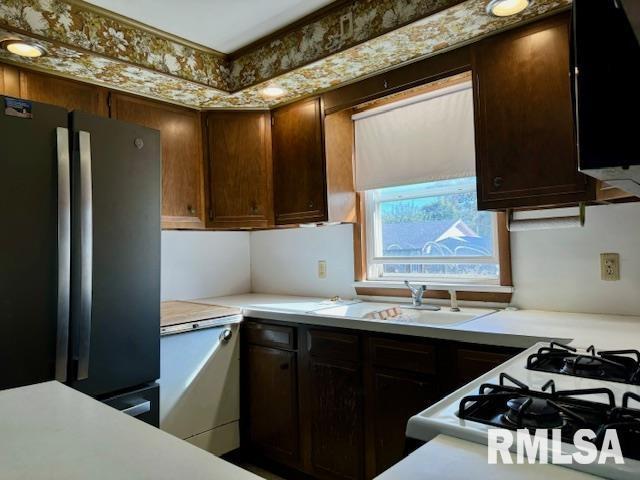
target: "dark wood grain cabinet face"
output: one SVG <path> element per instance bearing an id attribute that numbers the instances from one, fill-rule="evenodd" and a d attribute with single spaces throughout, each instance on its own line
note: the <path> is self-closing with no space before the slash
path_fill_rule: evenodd
<path id="1" fill-rule="evenodd" d="M 271 129 L 269 112 L 212 112 L 207 114 L 208 185 L 209 199 L 207 225 L 216 228 L 265 227 L 273 224 L 272 174 L 271 151 Z"/>
<path id="2" fill-rule="evenodd" d="M 309 362 L 310 406 L 309 410 L 311 421 L 311 462 L 314 474 L 320 477 L 348 479 L 362 479 L 363 467 L 363 412 L 362 377 L 361 367 L 357 364 L 348 362 L 336 362 L 324 358 L 312 357 Z"/>
<path id="3" fill-rule="evenodd" d="M 372 382 L 373 390 L 370 400 L 373 404 L 373 414 L 371 418 L 373 431 L 374 459 L 374 475 L 378 475 L 400 461 L 406 455 L 406 426 L 410 417 L 417 414 L 435 402 L 439 398 L 437 386 L 433 377 L 397 370 L 374 368 L 372 372 Z"/>
<path id="4" fill-rule="evenodd" d="M 476 44 L 472 50 L 473 75 L 475 99 L 477 175 L 478 179 L 478 205 L 480 209 L 500 209 L 574 203 L 592 199 L 594 195 L 593 185 L 578 170 L 574 133 L 569 66 L 569 16 L 561 15 L 491 37 Z"/>
<path id="5" fill-rule="evenodd" d="M 323 134 L 323 117 L 321 101 L 318 97 L 283 107 L 272 112 L 273 123 L 272 128 L 275 224 L 291 224 L 323 221 L 327 219 L 326 194 L 326 179 Z"/>
<path id="6" fill-rule="evenodd" d="M 243 368 L 246 372 L 247 380 L 244 384 L 245 388 L 243 393 L 247 406 L 242 419 L 250 447 L 286 464 L 297 464 L 299 452 L 297 373 L 296 352 L 255 345 L 247 345 L 244 351 Z"/>
<path id="7" fill-rule="evenodd" d="M 487 351 L 482 349 L 458 348 L 455 354 L 455 372 L 453 377 L 455 382 L 451 389 L 459 388 L 500 365 L 512 357 L 516 353 L 496 352 Z"/>
<path id="8" fill-rule="evenodd" d="M 106 89 L 92 85 L 26 70 L 20 70 L 20 96 L 26 99 L 58 106 L 65 108 L 70 111 L 78 110 L 95 115 L 108 116 L 107 97 Z"/>
<path id="9" fill-rule="evenodd" d="M 509 359 L 518 350 L 501 347 L 488 347 L 404 336 L 379 334 L 345 329 L 252 319 L 245 320 L 242 329 L 242 448 L 255 459 L 266 459 L 286 466 L 313 478 L 326 479 L 352 479 L 373 478 L 404 458 L 416 441 L 407 440 L 405 434 L 408 420 L 433 404 L 455 388 L 474 379 Z"/>
<path id="10" fill-rule="evenodd" d="M 310 459 L 314 476 L 324 478 L 357 479 L 363 476 L 363 458 L 364 410 L 362 361 L 360 345 L 361 341 L 360 335 L 354 333 L 327 329 L 310 328 L 306 332 L 306 343 L 307 361 L 304 365 L 308 372 L 306 389 L 308 393 L 309 408 L 308 413 L 311 419 Z"/>
<path id="11" fill-rule="evenodd" d="M 113 118 L 160 130 L 162 149 L 162 228 L 204 228 L 204 208 L 202 164 L 202 132 L 199 112 L 118 93 L 111 96 L 111 114 Z"/>

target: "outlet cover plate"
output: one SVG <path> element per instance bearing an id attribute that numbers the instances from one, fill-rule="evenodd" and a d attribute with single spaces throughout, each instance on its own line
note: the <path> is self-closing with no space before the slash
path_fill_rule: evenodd
<path id="1" fill-rule="evenodd" d="M 616 281 L 620 280 L 620 262 L 618 253 L 601 253 L 600 257 L 601 259 L 601 279 L 605 281 Z"/>
<path id="2" fill-rule="evenodd" d="M 318 263 L 318 278 L 323 279 L 327 278 L 327 262 L 324 260 L 319 260 Z"/>

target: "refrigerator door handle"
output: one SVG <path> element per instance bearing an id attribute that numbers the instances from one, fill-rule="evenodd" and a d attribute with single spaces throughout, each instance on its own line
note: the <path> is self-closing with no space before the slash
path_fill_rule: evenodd
<path id="1" fill-rule="evenodd" d="M 67 128 L 59 127 L 56 129 L 57 149 L 58 223 L 57 227 L 58 261 L 57 321 L 55 373 L 55 379 L 61 382 L 67 382 L 69 337 L 70 305 L 71 250 L 71 203 L 69 133 Z"/>
<path id="2" fill-rule="evenodd" d="M 78 355 L 77 380 L 82 380 L 88 378 L 89 372 L 92 302 L 93 228 L 92 202 L 91 143 L 90 133 L 83 131 L 78 131 L 80 191 L 80 269 L 80 321 L 78 327 L 78 340 L 77 351 Z"/>

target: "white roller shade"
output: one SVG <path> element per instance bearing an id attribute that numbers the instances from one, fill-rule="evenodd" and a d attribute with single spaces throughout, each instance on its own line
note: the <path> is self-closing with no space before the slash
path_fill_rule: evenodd
<path id="1" fill-rule="evenodd" d="M 439 180 L 475 176 L 475 161 L 472 83 L 466 82 L 369 110 L 353 116 L 355 124 L 355 184 L 358 191 Z"/>

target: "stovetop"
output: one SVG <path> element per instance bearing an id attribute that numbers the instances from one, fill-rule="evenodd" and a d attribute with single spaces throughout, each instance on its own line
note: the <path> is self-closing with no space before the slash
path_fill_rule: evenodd
<path id="1" fill-rule="evenodd" d="M 529 358 L 543 349 L 561 349 L 577 356 L 593 356 L 593 350 L 567 349 L 554 345 L 539 343 L 453 393 L 410 419 L 407 426 L 407 436 L 424 441 L 428 441 L 438 435 L 443 434 L 486 445 L 489 429 L 499 427 L 514 430 L 521 428 L 537 428 L 560 429 L 563 440 L 561 445 L 562 453 L 570 455 L 578 451 L 570 440 L 577 429 L 586 428 L 598 433 L 609 427 L 616 428 L 625 459 L 625 465 L 617 465 L 612 462 L 585 465 L 573 464 L 564 466 L 608 478 L 621 479 L 638 479 L 640 475 L 640 385 L 570 375 L 564 372 L 551 372 L 527 368 Z M 627 356 L 633 360 L 633 353 Z"/>
<path id="2" fill-rule="evenodd" d="M 551 342 L 548 346 L 543 346 L 527 357 L 527 368 L 533 370 L 610 381 L 635 385 L 640 385 L 640 352 L 636 350 L 617 350 L 597 351 L 594 346 L 589 347 L 585 353 L 580 353 L 576 348 L 555 342 Z"/>
<path id="3" fill-rule="evenodd" d="M 457 414 L 459 418 L 479 422 L 487 425 L 514 430 L 526 428 L 534 435 L 536 429 L 560 429 L 562 441 L 571 442 L 579 429 L 588 429 L 597 433 L 593 442 L 598 449 L 602 448 L 605 431 L 613 427 L 617 430 L 624 457 L 640 460 L 640 410 L 630 408 L 630 401 L 640 402 L 640 395 L 630 392 L 624 393 L 622 406 L 616 406 L 614 393 L 608 388 L 592 388 L 560 391 L 556 389 L 554 380 L 550 380 L 538 391 L 503 372 L 499 377 L 499 384 L 482 384 L 477 394 L 464 396 L 460 402 Z M 601 395 L 603 403 L 584 399 Z"/>

